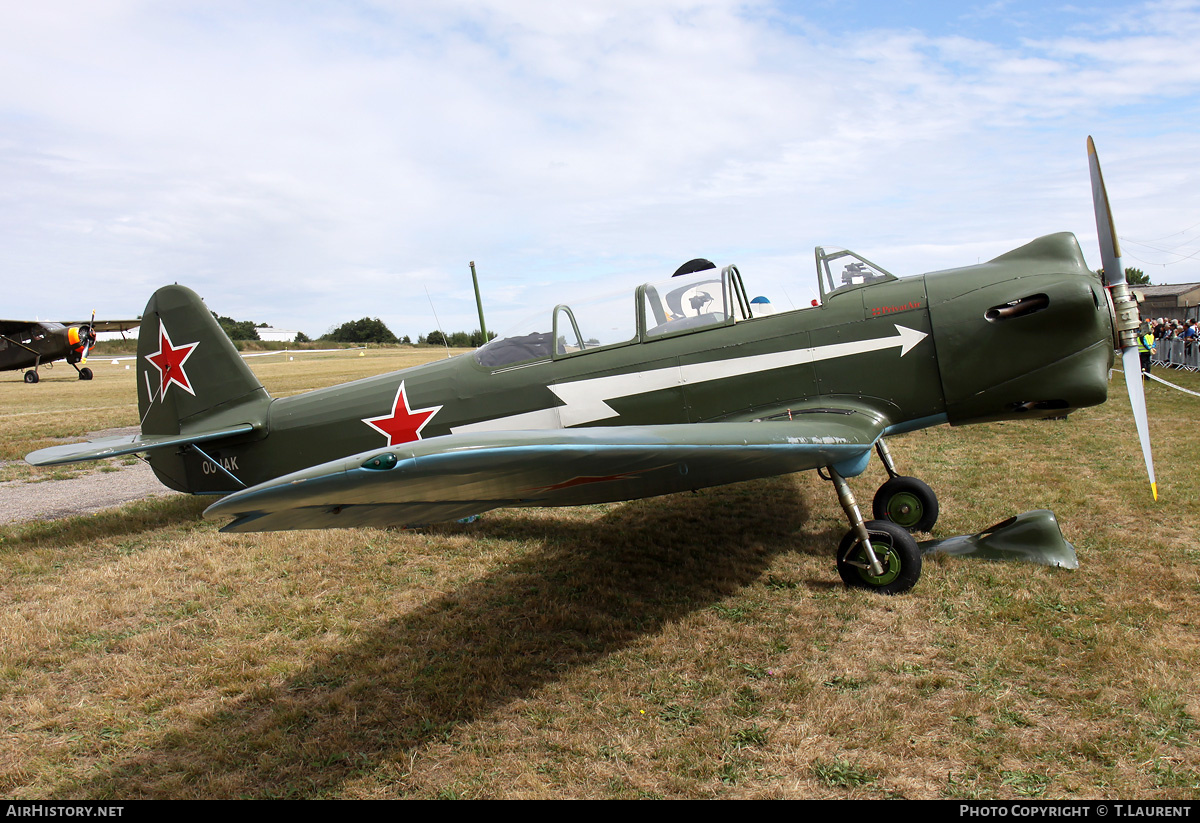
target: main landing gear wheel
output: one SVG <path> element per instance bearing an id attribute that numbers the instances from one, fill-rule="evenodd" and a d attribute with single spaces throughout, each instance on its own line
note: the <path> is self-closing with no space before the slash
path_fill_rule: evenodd
<path id="1" fill-rule="evenodd" d="M 93 371 L 89 368 L 85 367 L 79 370 L 79 380 L 91 380 L 93 377 Z"/>
<path id="2" fill-rule="evenodd" d="M 24 382 L 30 384 L 34 384 L 39 382 L 39 376 L 37 372 L 33 371 L 28 371 L 24 373 Z"/>
<path id="3" fill-rule="evenodd" d="M 904 528 L 888 520 L 873 520 L 864 523 L 874 552 L 882 567 L 882 574 L 877 576 L 870 571 L 868 558 L 862 542 L 853 528 L 844 536 L 838 547 L 837 558 L 838 571 L 847 587 L 870 589 L 881 594 L 896 594 L 908 591 L 918 582 L 921 572 L 921 554 L 916 542 Z"/>
<path id="4" fill-rule="evenodd" d="M 873 500 L 873 516 L 878 520 L 886 520 L 896 524 L 909 531 L 930 531 L 938 519 L 939 507 L 935 493 L 926 483 L 914 477 L 902 476 L 894 476 L 879 488 Z"/>

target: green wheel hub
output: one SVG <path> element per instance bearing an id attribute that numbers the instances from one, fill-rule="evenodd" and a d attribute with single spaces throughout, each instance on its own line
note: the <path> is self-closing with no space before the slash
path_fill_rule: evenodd
<path id="1" fill-rule="evenodd" d="M 939 509 L 937 498 L 933 491 L 927 484 L 915 477 L 897 476 L 891 478 L 878 489 L 873 500 L 872 508 L 875 519 L 890 521 L 909 531 L 930 531 L 938 519 Z"/>
<path id="2" fill-rule="evenodd" d="M 868 589 L 885 595 L 898 594 L 909 590 L 915 585 L 921 574 L 922 560 L 919 547 L 907 530 L 898 524 L 885 520 L 873 520 L 862 524 L 869 536 L 874 553 L 882 568 L 882 574 L 874 575 L 867 566 L 866 552 L 857 529 L 853 528 L 845 534 L 838 548 L 838 571 L 847 587 Z"/>
<path id="3" fill-rule="evenodd" d="M 886 507 L 888 519 L 907 529 L 914 529 L 924 516 L 924 507 L 919 497 L 911 492 L 901 492 L 892 496 L 889 500 Z"/>
<path id="4" fill-rule="evenodd" d="M 899 556 L 892 545 L 885 545 L 882 541 L 876 542 L 873 538 L 872 547 L 876 556 L 883 568 L 883 574 L 878 576 L 873 575 L 867 568 L 856 568 L 858 574 L 869 587 L 876 588 L 887 585 L 893 582 L 899 577 L 902 566 Z M 866 563 L 866 551 L 860 546 L 856 551 L 855 560 Z"/>

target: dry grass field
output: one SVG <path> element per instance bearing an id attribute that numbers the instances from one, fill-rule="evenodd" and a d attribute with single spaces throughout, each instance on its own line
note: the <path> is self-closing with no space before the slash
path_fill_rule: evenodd
<path id="1" fill-rule="evenodd" d="M 891 599 L 841 587 L 831 554 L 846 525 L 831 487 L 812 473 L 644 501 L 574 509 L 496 511 L 474 523 L 408 531 L 357 530 L 226 536 L 198 516 L 208 500 L 178 497 L 136 503 L 97 515 L 0 527 L 0 794 L 10 798 L 639 798 L 1200 798 L 1200 400 L 1153 383 L 1147 387 L 1162 499 L 1151 502 L 1119 374 L 1108 404 L 1054 421 L 934 429 L 894 439 L 891 448 L 904 471 L 927 479 L 942 499 L 937 536 L 974 532 L 1021 510 L 1052 508 L 1082 561 L 1076 572 L 964 559 L 931 559 L 912 593 Z M 15 372 L 0 376 L 0 480 L 45 481 L 61 475 L 10 462 L 32 449 L 93 431 L 136 424 L 133 371 L 96 360 L 97 380 L 82 384 L 63 366 L 30 387 Z M 279 355 L 250 361 L 272 393 L 287 394 L 397 367 L 438 353 L 386 350 L 285 361 Z M 867 501 L 884 476 L 877 461 L 852 486 Z M 1164 375 L 1197 392 L 1200 376 Z"/>

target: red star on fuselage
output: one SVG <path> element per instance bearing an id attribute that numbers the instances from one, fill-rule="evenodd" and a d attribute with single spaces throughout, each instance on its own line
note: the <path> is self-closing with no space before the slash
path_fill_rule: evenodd
<path id="1" fill-rule="evenodd" d="M 421 439 L 421 431 L 428 422 L 443 406 L 436 406 L 415 410 L 411 410 L 405 391 L 403 380 L 397 391 L 391 413 L 377 417 L 361 420 L 388 438 L 387 446 L 392 446 Z"/>
<path id="2" fill-rule="evenodd" d="M 145 357 L 160 372 L 160 381 L 159 400 L 163 399 L 172 384 L 178 385 L 181 389 L 195 396 L 194 391 L 183 367 L 185 363 L 199 345 L 199 341 L 175 347 L 163 323 L 160 319 L 160 343 L 158 351 Z"/>

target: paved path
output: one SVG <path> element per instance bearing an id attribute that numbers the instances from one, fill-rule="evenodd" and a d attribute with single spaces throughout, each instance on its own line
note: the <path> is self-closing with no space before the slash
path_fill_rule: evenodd
<path id="1" fill-rule="evenodd" d="M 141 461 L 127 466 L 111 460 L 89 464 L 94 469 L 82 476 L 68 479 L 33 482 L 16 481 L 0 482 L 0 525 L 34 519 L 47 520 L 100 511 L 142 498 L 178 494 L 168 489 L 159 482 L 148 465 Z M 120 469 L 116 471 L 100 471 L 100 465 Z M 121 431 L 97 433 L 105 435 L 124 433 Z"/>

